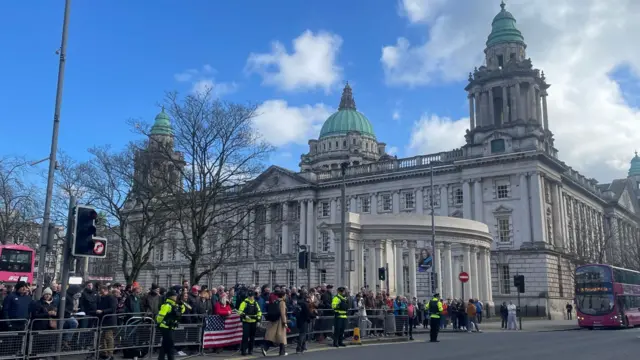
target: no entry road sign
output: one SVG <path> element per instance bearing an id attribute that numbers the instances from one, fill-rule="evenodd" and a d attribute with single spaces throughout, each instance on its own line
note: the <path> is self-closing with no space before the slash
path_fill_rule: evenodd
<path id="1" fill-rule="evenodd" d="M 469 281 L 469 274 L 465 272 L 460 272 L 458 277 L 460 282 L 465 283 Z"/>

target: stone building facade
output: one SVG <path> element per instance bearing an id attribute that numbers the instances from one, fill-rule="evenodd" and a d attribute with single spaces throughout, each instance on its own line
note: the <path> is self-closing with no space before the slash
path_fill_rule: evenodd
<path id="1" fill-rule="evenodd" d="M 311 283 L 337 283 L 335 267 L 336 240 L 330 228 L 340 222 L 340 188 L 343 178 L 341 164 L 346 163 L 347 211 L 356 214 L 393 216 L 434 214 L 438 216 L 463 218 L 486 224 L 492 238 L 490 259 L 486 265 L 491 274 L 491 295 L 472 290 L 464 296 L 492 298 L 496 303 L 517 299 L 512 277 L 517 274 L 525 275 L 526 291 L 522 296 L 522 303 L 552 317 L 562 316 L 563 306 L 573 298 L 573 270 L 576 264 L 588 262 L 606 262 L 627 267 L 633 260 L 624 248 L 638 243 L 640 158 L 633 158 L 628 178 L 605 184 L 586 178 L 561 160 L 555 145 L 546 102 L 549 87 L 544 74 L 535 68 L 526 56 L 526 44 L 513 16 L 503 7 L 493 20 L 485 51 L 487 63 L 470 73 L 467 88 L 471 123 L 465 135 L 466 144 L 459 149 L 401 159 L 394 158 L 385 153 L 385 144 L 379 141 L 369 120 L 357 111 L 351 87 L 345 86 L 338 111 L 327 120 L 318 139 L 309 140 L 309 153 L 301 155 L 300 172 L 272 166 L 255 181 L 269 186 L 268 205 L 252 211 L 251 216 L 270 220 L 251 230 L 255 236 L 271 239 L 273 245 L 257 251 L 243 249 L 207 281 L 212 285 L 279 283 L 292 285 L 308 283 L 306 272 L 297 271 L 297 255 L 301 244 L 313 250 L 311 269 Z M 188 273 L 186 263 L 168 241 L 157 249 L 151 265 L 140 277 L 143 284 L 158 283 L 163 286 L 178 282 Z M 463 269 L 475 276 L 472 263 L 486 255 L 477 246 L 450 254 L 453 274 Z M 362 282 L 372 281 L 367 249 L 364 255 Z M 445 296 L 460 296 L 454 285 L 441 285 Z M 419 247 L 428 248 L 429 234 L 425 235 Z M 441 264 L 444 248 L 435 251 Z M 161 128 L 171 125 L 161 115 Z"/>

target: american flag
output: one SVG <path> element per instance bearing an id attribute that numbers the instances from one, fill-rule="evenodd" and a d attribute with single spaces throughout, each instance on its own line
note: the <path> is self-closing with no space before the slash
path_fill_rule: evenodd
<path id="1" fill-rule="evenodd" d="M 240 344 L 242 339 L 242 326 L 240 317 L 237 313 L 233 313 L 225 318 L 217 315 L 213 315 L 205 317 L 205 330 L 203 336 L 203 348 L 218 348 Z"/>

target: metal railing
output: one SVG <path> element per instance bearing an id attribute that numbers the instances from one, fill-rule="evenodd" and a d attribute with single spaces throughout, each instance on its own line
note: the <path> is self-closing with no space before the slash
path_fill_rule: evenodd
<path id="1" fill-rule="evenodd" d="M 129 358 L 142 358 L 152 353 L 161 346 L 162 335 L 157 326 L 153 315 L 144 313 L 127 313 L 123 314 L 110 314 L 99 317 L 73 317 L 62 320 L 50 318 L 27 320 L 0 320 L 0 360 L 19 359 L 34 359 L 80 355 L 84 355 L 86 359 L 97 359 L 117 354 Z M 353 328 L 360 327 L 362 339 L 383 336 L 408 336 L 408 325 L 407 316 L 394 316 L 393 312 L 377 309 L 368 309 L 365 316 L 356 309 L 348 310 L 345 340 L 353 336 Z M 333 309 L 318 309 L 316 318 L 302 325 L 297 323 L 294 314 L 288 313 L 289 329 L 287 335 L 289 346 L 296 346 L 300 333 L 300 326 L 306 326 L 306 340 L 321 342 L 333 336 L 334 318 Z M 201 355 L 206 351 L 203 346 L 203 336 L 206 326 L 206 316 L 189 314 L 182 317 L 180 327 L 174 331 L 175 346 L 179 349 L 188 350 L 189 355 Z M 264 320 L 258 324 L 256 343 L 264 341 L 265 332 L 269 322 Z"/>

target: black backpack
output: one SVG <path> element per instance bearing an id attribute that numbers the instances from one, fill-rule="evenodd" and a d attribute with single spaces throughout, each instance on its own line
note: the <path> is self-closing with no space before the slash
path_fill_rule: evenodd
<path id="1" fill-rule="evenodd" d="M 274 322 L 281 318 L 280 308 L 279 306 L 280 300 L 276 300 L 271 303 L 268 304 L 267 309 L 266 320 L 272 322 Z"/>
<path id="2" fill-rule="evenodd" d="M 436 300 L 431 300 L 429 304 L 429 310 L 430 314 L 438 314 L 439 312 L 438 301 Z"/>

